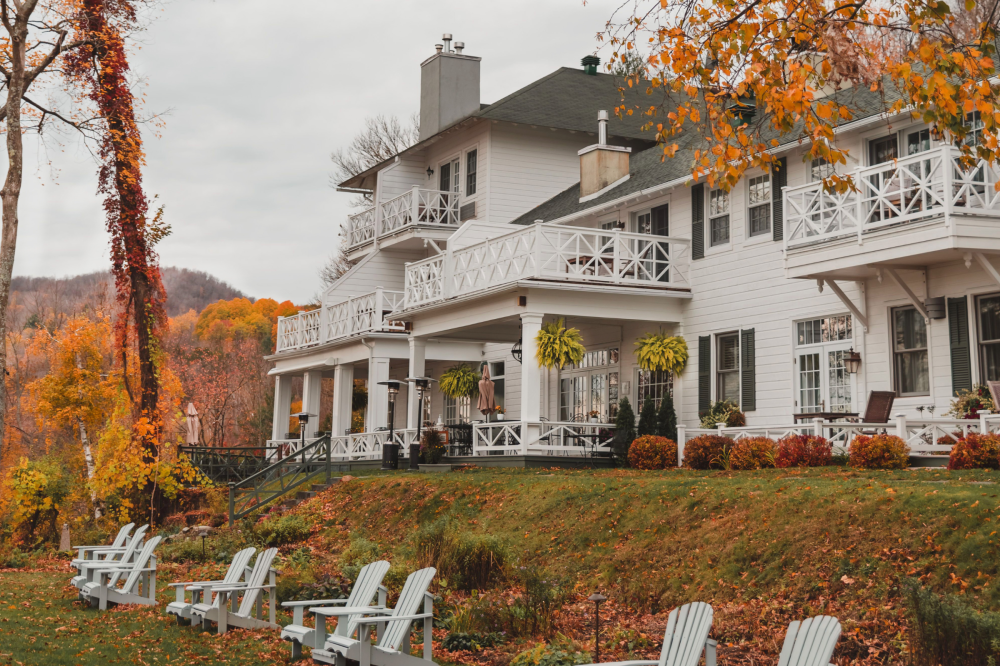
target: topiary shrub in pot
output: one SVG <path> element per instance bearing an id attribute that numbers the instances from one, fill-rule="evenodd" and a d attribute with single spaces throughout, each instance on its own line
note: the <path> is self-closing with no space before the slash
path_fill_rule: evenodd
<path id="1" fill-rule="evenodd" d="M 444 443 L 440 432 L 433 428 L 427 428 L 422 433 L 420 444 L 420 451 L 424 461 L 428 464 L 438 464 L 444 457 L 446 452 Z"/>
<path id="2" fill-rule="evenodd" d="M 653 435 L 646 435 L 639 437 L 633 441 L 629 449 L 628 458 L 631 467 L 643 470 L 659 470 L 677 467 L 677 446 L 676 442 L 667 438 Z"/>
<path id="3" fill-rule="evenodd" d="M 948 469 L 952 470 L 975 469 L 1000 469 L 1000 438 L 992 434 L 981 435 L 976 433 L 969 433 L 966 437 L 953 444 L 949 458 Z"/>
<path id="4" fill-rule="evenodd" d="M 695 437 L 685 442 L 684 451 L 684 466 L 690 469 L 700 470 L 719 469 L 723 466 L 721 462 L 725 453 L 733 444 L 733 440 L 723 436 L 706 434 Z"/>
<path id="5" fill-rule="evenodd" d="M 775 449 L 775 442 L 768 437 L 747 437 L 736 440 L 729 451 L 729 467 L 734 470 L 754 470 L 774 467 Z"/>
<path id="6" fill-rule="evenodd" d="M 897 436 L 885 434 L 879 434 L 874 436 L 858 435 L 852 440 L 849 450 L 849 463 L 851 467 L 862 469 L 905 469 L 908 465 L 909 448 L 903 440 Z"/>
<path id="7" fill-rule="evenodd" d="M 825 438 L 813 435 L 789 435 L 777 441 L 777 448 L 775 456 L 775 466 L 779 468 L 828 466 L 832 464 L 832 446 Z"/>

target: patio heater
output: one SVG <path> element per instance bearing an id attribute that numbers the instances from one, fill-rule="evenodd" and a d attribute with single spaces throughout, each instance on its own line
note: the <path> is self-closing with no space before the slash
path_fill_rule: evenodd
<path id="1" fill-rule="evenodd" d="M 413 377 L 405 379 L 408 382 L 413 382 L 417 392 L 418 399 L 416 444 L 411 444 L 409 448 L 409 470 L 419 470 L 419 453 L 420 447 L 423 416 L 423 402 L 428 390 L 429 390 L 430 382 L 437 381 L 429 377 Z"/>
<path id="2" fill-rule="evenodd" d="M 300 450 L 305 449 L 305 435 L 306 427 L 310 417 L 315 415 L 304 411 L 291 415 L 299 420 L 300 428 L 300 442 L 301 440 Z M 303 452 L 303 463 L 304 461 L 304 454 Z"/>
<path id="3" fill-rule="evenodd" d="M 378 385 L 383 385 L 388 387 L 389 408 L 389 440 L 382 448 L 382 470 L 394 470 L 398 469 L 399 457 L 399 445 L 395 444 L 394 439 L 394 427 L 395 405 L 396 398 L 399 392 L 399 388 L 402 382 L 395 380 L 390 380 L 382 382 L 378 382 Z"/>

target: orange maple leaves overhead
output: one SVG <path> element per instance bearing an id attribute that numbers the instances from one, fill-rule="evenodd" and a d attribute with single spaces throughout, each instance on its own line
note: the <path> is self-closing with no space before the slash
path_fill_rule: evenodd
<path id="1" fill-rule="evenodd" d="M 693 0 L 652 0 L 638 3 L 627 17 L 613 17 L 601 39 L 608 39 L 615 50 L 612 63 L 625 62 L 633 50 L 643 53 L 644 70 L 625 79 L 623 87 L 643 86 L 655 102 L 643 107 L 621 105 L 619 114 L 645 113 L 668 158 L 684 147 L 692 150 L 692 174 L 729 188 L 751 167 L 770 168 L 777 158 L 772 151 L 795 141 L 808 147 L 804 160 L 822 159 L 833 164 L 846 163 L 847 153 L 837 142 L 837 127 L 858 117 L 912 113 L 930 125 L 937 138 L 957 142 L 969 160 L 997 161 L 998 87 L 989 81 L 996 73 L 997 2 L 971 2 L 954 9 L 940 0 L 908 0 L 890 3 L 861 0 L 727 0 L 704 3 Z M 978 146 L 964 145 L 971 112 L 980 113 L 983 129 Z M 826 185 L 841 190 L 853 186 L 848 177 L 832 175 Z"/>

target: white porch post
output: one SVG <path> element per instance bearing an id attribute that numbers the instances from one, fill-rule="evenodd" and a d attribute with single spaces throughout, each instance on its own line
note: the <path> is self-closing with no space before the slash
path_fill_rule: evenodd
<path id="1" fill-rule="evenodd" d="M 426 339 L 409 337 L 409 363 L 408 376 L 412 378 L 425 376 Z M 410 381 L 408 385 L 407 396 L 407 429 L 416 429 L 420 419 L 417 390 L 414 382 Z"/>
<path id="2" fill-rule="evenodd" d="M 319 423 L 319 416 L 321 403 L 322 381 L 322 371 L 316 370 L 304 372 L 302 411 L 313 415 L 305 426 L 305 436 L 307 439 L 315 437 L 315 433 L 318 431 Z"/>
<path id="3" fill-rule="evenodd" d="M 529 424 L 537 424 L 540 420 L 540 369 L 536 358 L 537 344 L 536 338 L 541 329 L 543 318 L 543 314 L 525 313 L 521 315 L 522 331 L 521 400 L 520 411 L 523 453 L 527 455 L 527 445 L 537 440 L 539 434 L 537 425 L 529 426 Z"/>
<path id="4" fill-rule="evenodd" d="M 334 370 L 334 388 L 332 418 L 332 436 L 344 436 L 351 429 L 354 370 L 353 365 L 337 364 Z"/>
<path id="5" fill-rule="evenodd" d="M 368 401 L 366 425 L 366 431 L 371 432 L 379 428 L 388 428 L 388 386 L 378 384 L 389 380 L 389 357 L 371 357 L 369 361 L 368 384 Z"/>
<path id="6" fill-rule="evenodd" d="M 284 439 L 288 431 L 290 414 L 292 386 L 292 377 L 288 375 L 280 375 L 275 378 L 275 386 L 274 407 L 272 427 L 272 440 L 278 440 Z"/>

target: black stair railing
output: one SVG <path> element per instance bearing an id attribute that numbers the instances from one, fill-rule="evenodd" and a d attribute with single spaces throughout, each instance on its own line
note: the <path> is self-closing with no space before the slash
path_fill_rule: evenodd
<path id="1" fill-rule="evenodd" d="M 233 481 L 241 481 L 257 473 L 272 463 L 281 455 L 282 445 L 270 445 L 266 446 L 228 447 L 182 446 L 178 450 L 188 457 L 189 461 L 195 466 L 210 480 L 216 483 L 227 483 Z"/>
<path id="2" fill-rule="evenodd" d="M 329 484 L 331 478 L 333 447 L 331 435 L 325 435 L 284 456 L 279 450 L 278 457 L 282 458 L 276 461 L 244 479 L 229 482 L 229 525 L 232 526 L 234 522 L 263 508 L 297 487 L 314 481 L 321 477 L 325 477 L 325 482 Z"/>

